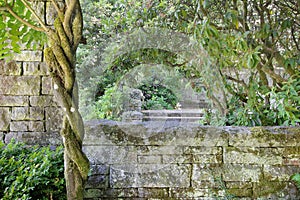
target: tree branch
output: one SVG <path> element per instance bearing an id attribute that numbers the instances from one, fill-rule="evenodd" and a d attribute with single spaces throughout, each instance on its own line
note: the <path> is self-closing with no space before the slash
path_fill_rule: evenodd
<path id="1" fill-rule="evenodd" d="M 74 11 L 78 2 L 78 0 L 71 0 L 67 2 L 66 1 L 67 6 L 67 10 L 65 11 L 65 15 L 63 23 L 63 28 L 64 26 L 65 31 L 68 36 L 70 42 L 73 43 L 73 37 L 71 27 L 71 22 L 72 16 L 74 13 Z"/>
<path id="2" fill-rule="evenodd" d="M 43 30 L 40 31 L 43 31 L 44 30 L 44 32 L 48 32 L 49 30 L 49 29 L 37 14 L 32 8 L 25 0 L 21 0 L 22 2 L 25 6 L 34 16 L 36 18 L 43 29 Z"/>
<path id="3" fill-rule="evenodd" d="M 15 13 L 11 7 L 7 5 L 8 6 L 0 7 L 0 11 L 7 11 L 14 17 L 19 21 L 25 25 L 37 31 L 39 31 L 43 32 L 44 30 L 43 28 L 39 27 L 36 26 L 30 23 L 22 18 L 16 13 Z"/>
<path id="4" fill-rule="evenodd" d="M 64 17 L 62 12 L 60 8 L 59 7 L 58 3 L 54 0 L 51 0 L 51 2 L 53 5 L 58 14 L 58 16 L 62 22 L 64 19 Z"/>

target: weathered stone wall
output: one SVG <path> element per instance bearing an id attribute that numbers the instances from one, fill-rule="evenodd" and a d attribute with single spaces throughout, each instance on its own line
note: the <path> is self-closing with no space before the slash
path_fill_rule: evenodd
<path id="1" fill-rule="evenodd" d="M 0 59 L 0 141 L 8 142 L 13 138 L 19 139 L 31 144 L 39 143 L 42 144 L 56 144 L 60 142 L 59 132 L 61 125 L 61 121 L 62 115 L 53 98 L 52 91 L 52 86 L 51 79 L 47 70 L 47 66 L 44 62 L 43 47 L 39 46 L 37 49 L 27 48 L 23 45 L 21 53 L 14 56 L 12 62 L 5 62 Z M 51 2 L 46 0 L 42 1 L 38 0 L 31 1 L 31 5 L 37 13 L 41 19 L 43 19 L 45 24 L 49 26 L 53 25 L 55 13 L 55 9 L 51 6 Z"/>
<path id="2" fill-rule="evenodd" d="M 212 199 L 234 195 L 240 199 L 264 199 L 268 198 L 279 199 L 300 199 L 294 184 L 290 180 L 290 175 L 300 171 L 300 128 L 282 128 L 278 127 L 264 128 L 220 127 L 221 128 L 203 127 L 192 124 L 171 124 L 157 121 L 145 123 L 127 124 L 105 121 L 91 121 L 86 123 L 87 132 L 84 142 L 84 150 L 90 159 L 92 167 L 91 175 L 86 190 L 86 199 Z M 15 62 L 6 63 L 0 60 L 0 140 L 7 143 L 13 138 L 24 141 L 29 144 L 60 144 L 59 130 L 61 126 L 62 115 L 53 98 L 52 91 L 52 84 L 46 66 L 43 62 L 43 49 L 38 50 L 24 49 L 20 55 L 16 55 Z M 55 14 L 48 1 L 39 1 L 35 7 L 41 17 L 47 25 L 52 25 Z"/>
<path id="3" fill-rule="evenodd" d="M 228 197 L 232 194 L 240 199 L 268 199 L 299 199 L 298 193 L 294 185 L 290 180 L 291 175 L 300 171 L 300 128 L 264 127 L 247 128 L 239 127 L 203 127 L 193 124 L 163 123 L 159 124 L 143 123 L 128 124 L 105 121 L 91 121 L 86 123 L 87 134 L 84 141 L 84 150 L 92 163 L 92 171 L 86 191 L 86 199 L 138 198 L 143 199 L 215 199 L 219 197 Z"/>
<path id="4" fill-rule="evenodd" d="M 60 142 L 59 136 L 58 132 L 61 126 L 61 121 L 62 115 L 55 102 L 52 95 L 52 87 L 51 80 L 47 71 L 46 65 L 42 61 L 42 52 L 38 51 L 34 52 L 24 51 L 16 57 L 17 62 L 8 62 L 0 61 L 0 140 L 7 143 L 13 138 L 25 141 L 31 144 L 39 143 L 42 144 L 56 144 Z"/>

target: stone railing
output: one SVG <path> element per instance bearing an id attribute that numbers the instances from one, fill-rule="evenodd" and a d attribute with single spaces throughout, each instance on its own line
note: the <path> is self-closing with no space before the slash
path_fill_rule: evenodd
<path id="1" fill-rule="evenodd" d="M 106 198 L 111 199 L 119 198 L 188 199 L 214 199 L 218 197 L 227 197 L 232 196 L 248 199 L 266 198 L 279 199 L 297 199 L 299 194 L 295 186 L 290 180 L 290 176 L 300 171 L 300 128 L 266 127 L 245 128 L 241 127 L 203 127 L 193 124 L 159 122 L 151 123 L 120 123 L 108 121 L 91 121 L 86 123 L 87 132 L 84 142 L 84 150 L 92 163 L 92 171 L 86 191 L 86 199 Z"/>

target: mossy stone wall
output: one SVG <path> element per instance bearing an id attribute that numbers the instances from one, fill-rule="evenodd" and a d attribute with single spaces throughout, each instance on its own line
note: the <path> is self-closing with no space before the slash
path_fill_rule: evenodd
<path id="1" fill-rule="evenodd" d="M 290 180 L 290 176 L 300 171 L 300 129 L 295 127 L 257 127 L 253 128 L 237 127 L 205 127 L 192 124 L 187 124 L 176 122 L 161 122 L 160 126 L 152 122 L 142 123 L 120 123 L 109 121 L 91 121 L 86 123 L 86 134 L 84 142 L 84 150 L 92 163 L 92 171 L 86 191 L 86 199 L 104 198 L 113 199 L 117 198 L 178 199 L 210 199 L 236 197 L 240 199 L 299 199 L 300 197 L 295 186 Z"/>

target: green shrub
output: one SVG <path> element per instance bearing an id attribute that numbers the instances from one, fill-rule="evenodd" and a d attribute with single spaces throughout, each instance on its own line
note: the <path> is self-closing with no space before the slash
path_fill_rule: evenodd
<path id="1" fill-rule="evenodd" d="M 295 174 L 291 177 L 292 182 L 293 180 L 294 182 L 300 192 L 300 173 L 297 173 Z"/>
<path id="2" fill-rule="evenodd" d="M 142 106 L 142 109 L 146 110 L 165 109 L 174 109 L 177 103 L 178 103 L 178 99 L 174 93 L 173 92 L 158 81 L 154 79 L 150 80 L 152 81 L 146 82 L 137 88 L 142 91 L 144 98 L 145 96 L 144 102 Z"/>
<path id="3" fill-rule="evenodd" d="M 53 150 L 49 147 L 27 146 L 22 143 L 13 141 L 6 145 L 0 142 L 0 199 L 4 200 L 21 199 L 19 200 L 35 199 L 35 200 L 39 199 L 43 200 L 50 199 L 55 199 L 59 200 L 66 199 L 66 195 L 63 164 L 63 148 L 60 146 Z"/>

